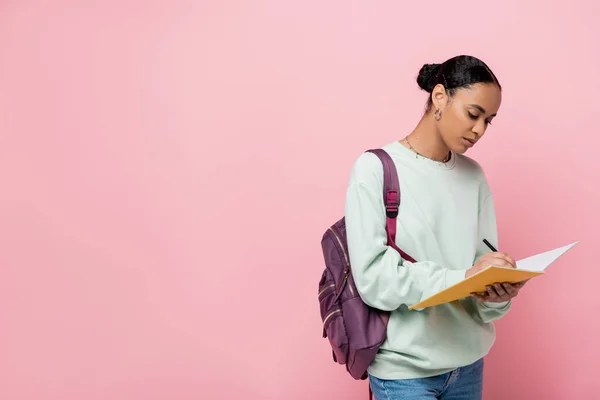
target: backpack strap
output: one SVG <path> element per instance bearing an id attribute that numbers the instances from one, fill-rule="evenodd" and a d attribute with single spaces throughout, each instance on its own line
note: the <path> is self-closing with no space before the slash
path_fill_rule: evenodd
<path id="1" fill-rule="evenodd" d="M 396 219 L 398 215 L 400 202 L 400 187 L 398 178 L 398 174 L 396 169 L 395 164 L 389 154 L 384 149 L 372 149 L 367 151 L 378 156 L 383 165 L 383 199 L 386 210 L 386 228 L 388 244 L 399 252 L 402 258 L 411 262 L 416 262 L 414 258 L 407 254 L 398 247 L 395 242 L 396 234 Z"/>

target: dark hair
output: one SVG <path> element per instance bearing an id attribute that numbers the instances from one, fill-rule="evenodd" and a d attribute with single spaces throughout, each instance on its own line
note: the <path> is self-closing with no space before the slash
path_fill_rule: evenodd
<path id="1" fill-rule="evenodd" d="M 452 58 L 441 64 L 426 64 L 420 69 L 417 81 L 419 87 L 429 93 L 431 93 L 437 84 L 442 84 L 451 98 L 454 95 L 457 89 L 469 87 L 478 83 L 495 83 L 501 91 L 501 85 L 496 77 L 489 67 L 482 61 L 475 57 L 466 55 L 461 55 Z M 431 110 L 432 102 L 430 95 L 427 104 L 427 111 Z"/>

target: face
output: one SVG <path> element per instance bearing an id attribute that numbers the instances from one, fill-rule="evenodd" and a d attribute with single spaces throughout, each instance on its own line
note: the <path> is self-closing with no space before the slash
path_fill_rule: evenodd
<path id="1" fill-rule="evenodd" d="M 499 110 L 501 103 L 501 90 L 494 84 L 486 83 L 484 84 L 476 84 L 468 88 L 462 88 L 457 90 L 452 98 L 448 97 L 442 85 L 437 85 L 432 93 L 433 107 L 432 112 L 439 108 L 441 112 L 441 118 L 436 123 L 440 137 L 449 149 L 462 154 L 474 145 L 484 134 Z"/>

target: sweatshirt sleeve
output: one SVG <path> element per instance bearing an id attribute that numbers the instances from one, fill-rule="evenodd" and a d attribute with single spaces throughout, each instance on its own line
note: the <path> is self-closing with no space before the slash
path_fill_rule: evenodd
<path id="1" fill-rule="evenodd" d="M 360 156 L 353 167 L 346 195 L 345 217 L 347 240 L 352 273 L 358 292 L 365 303 L 380 310 L 391 311 L 403 305 L 411 306 L 430 296 L 463 280 L 466 270 L 456 270 L 448 269 L 432 261 L 419 261 L 414 263 L 403 259 L 398 252 L 387 244 L 385 207 L 383 203 L 383 167 L 378 158 L 370 153 L 366 153 Z"/>
<path id="2" fill-rule="evenodd" d="M 483 242 L 484 237 L 499 250 L 497 227 L 495 210 L 493 198 L 486 183 L 484 181 L 483 200 L 479 213 L 479 223 L 478 244 L 475 258 L 473 264 L 484 254 L 491 251 Z M 511 300 L 499 303 L 489 302 L 480 302 L 471 296 L 468 300 L 474 303 L 474 308 L 477 318 L 483 322 L 488 323 L 499 319 L 507 313 L 511 306 Z"/>

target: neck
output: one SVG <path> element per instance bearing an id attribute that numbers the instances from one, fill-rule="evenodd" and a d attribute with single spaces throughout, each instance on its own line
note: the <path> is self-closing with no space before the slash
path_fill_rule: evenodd
<path id="1" fill-rule="evenodd" d="M 439 161 L 446 159 L 450 150 L 441 139 L 433 117 L 429 112 L 428 114 L 424 115 L 412 132 L 407 136 L 408 140 L 416 152 L 424 156 Z M 403 145 L 407 145 L 404 140 Z"/>

